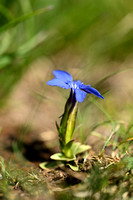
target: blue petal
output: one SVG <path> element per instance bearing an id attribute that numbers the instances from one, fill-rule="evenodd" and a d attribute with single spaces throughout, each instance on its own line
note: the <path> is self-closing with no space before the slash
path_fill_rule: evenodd
<path id="1" fill-rule="evenodd" d="M 83 91 L 79 89 L 75 89 L 75 96 L 77 101 L 81 103 L 82 101 L 83 103 L 83 99 L 84 100 L 86 96 L 86 92 Z"/>
<path id="2" fill-rule="evenodd" d="M 62 88 L 69 89 L 70 88 L 69 85 L 68 85 L 62 81 L 58 79 L 54 78 L 56 79 L 53 79 L 47 82 L 48 85 L 53 86 L 58 86 Z"/>
<path id="3" fill-rule="evenodd" d="M 55 74 L 55 78 L 60 80 L 66 83 L 74 81 L 73 80 L 72 76 L 68 73 L 68 72 L 60 70 L 55 70 L 56 71 L 53 71 L 54 76 Z"/>
<path id="4" fill-rule="evenodd" d="M 85 92 L 93 94 L 103 99 L 105 98 L 98 92 L 98 90 L 96 90 L 96 89 L 91 87 L 90 85 L 86 86 L 87 85 L 82 85 L 80 88 L 84 90 Z"/>
<path id="5" fill-rule="evenodd" d="M 79 80 L 75 82 L 78 87 L 79 87 L 84 84 Z"/>

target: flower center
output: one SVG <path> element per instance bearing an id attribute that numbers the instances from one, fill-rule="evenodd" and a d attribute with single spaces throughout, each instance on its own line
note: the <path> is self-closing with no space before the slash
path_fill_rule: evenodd
<path id="1" fill-rule="evenodd" d="M 79 89 L 79 86 L 75 80 L 73 82 L 69 83 L 70 88 L 75 89 Z"/>

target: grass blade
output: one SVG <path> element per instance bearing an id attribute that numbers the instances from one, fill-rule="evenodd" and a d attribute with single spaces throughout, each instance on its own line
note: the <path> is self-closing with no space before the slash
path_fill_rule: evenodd
<path id="1" fill-rule="evenodd" d="M 1 33 L 11 28 L 12 28 L 17 25 L 21 23 L 22 22 L 23 22 L 32 17 L 43 13 L 49 11 L 53 9 L 53 6 L 48 6 L 48 7 L 41 9 L 39 9 L 35 11 L 28 14 L 26 14 L 17 18 L 13 20 L 9 23 L 5 25 L 0 28 L 0 33 Z"/>

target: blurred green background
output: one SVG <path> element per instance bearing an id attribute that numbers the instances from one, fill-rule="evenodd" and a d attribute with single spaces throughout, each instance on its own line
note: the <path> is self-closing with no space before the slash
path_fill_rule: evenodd
<path id="1" fill-rule="evenodd" d="M 77 56 L 77 60 L 69 63 L 69 66 L 67 66 L 68 63 L 61 63 L 62 65 L 57 66 L 58 62 L 54 62 L 55 68 L 65 69 L 66 66 L 71 69 L 75 64 L 79 68 L 83 68 L 87 71 L 91 70 L 92 68 L 104 65 L 104 67 L 109 68 L 111 62 L 117 62 L 121 63 L 127 59 L 132 57 L 133 43 L 133 2 L 130 0 L 126 1 L 122 0 L 101 0 L 100 2 L 97 0 L 24 0 L 1 0 L 0 5 L 0 104 L 3 105 L 7 96 L 22 77 L 22 76 L 31 65 L 30 64 L 37 59 L 45 56 L 52 60 L 52 56 L 56 55 L 60 52 L 64 51 L 63 57 L 65 61 L 65 54 L 69 55 L 73 54 Z M 115 68 L 119 66 L 111 66 Z M 61 60 L 63 59 L 61 53 Z"/>

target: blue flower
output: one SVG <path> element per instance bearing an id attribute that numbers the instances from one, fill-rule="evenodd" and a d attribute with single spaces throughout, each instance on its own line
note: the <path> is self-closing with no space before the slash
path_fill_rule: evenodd
<path id="1" fill-rule="evenodd" d="M 67 72 L 65 71 L 59 70 L 55 70 L 54 72 L 53 70 L 54 77 L 55 75 L 55 78 L 47 82 L 48 85 L 54 86 L 58 86 L 62 88 L 68 89 L 72 89 L 74 91 L 76 100 L 81 103 L 85 98 L 87 93 L 93 94 L 103 99 L 105 98 L 94 88 L 93 88 L 89 85 L 85 85 L 79 80 L 77 81 L 73 80 L 72 76 Z"/>

